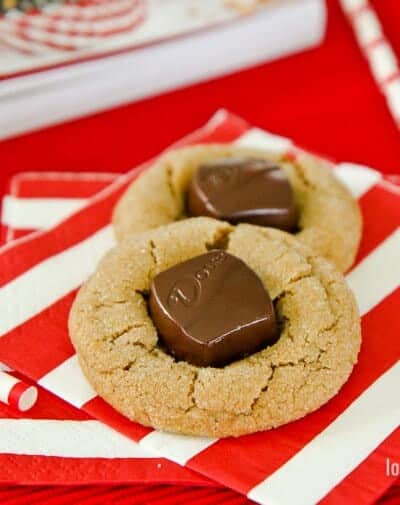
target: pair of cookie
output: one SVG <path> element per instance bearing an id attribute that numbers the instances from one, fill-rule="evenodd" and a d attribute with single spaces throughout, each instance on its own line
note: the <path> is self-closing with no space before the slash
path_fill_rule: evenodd
<path id="1" fill-rule="evenodd" d="M 361 234 L 361 219 L 357 203 L 323 163 L 307 154 L 293 160 L 270 153 L 224 145 L 204 145 L 171 151 L 162 157 L 131 185 L 115 209 L 113 223 L 120 244 L 103 259 L 94 274 L 79 292 L 70 315 L 70 333 L 83 371 L 97 392 L 109 403 L 129 418 L 156 429 L 201 436 L 235 436 L 275 427 L 302 417 L 325 403 L 337 393 L 349 376 L 357 359 L 361 340 L 359 318 L 354 298 L 341 275 L 354 261 Z"/>

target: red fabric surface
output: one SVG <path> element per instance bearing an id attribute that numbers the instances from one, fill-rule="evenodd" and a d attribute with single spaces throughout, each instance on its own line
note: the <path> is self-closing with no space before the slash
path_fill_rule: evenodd
<path id="1" fill-rule="evenodd" d="M 1 184 L 14 172 L 30 170 L 63 170 L 124 171 L 156 153 L 176 139 L 200 126 L 221 106 L 242 116 L 254 124 L 290 137 L 306 147 L 342 160 L 352 160 L 375 166 L 387 173 L 400 173 L 400 137 L 395 125 L 353 37 L 351 29 L 340 10 L 336 0 L 329 0 L 329 25 L 326 40 L 321 47 L 289 58 L 136 103 L 0 143 Z M 390 37 L 400 55 L 400 6 L 398 0 L 374 0 Z"/>
<path id="2" fill-rule="evenodd" d="M 135 486 L 91 486 L 79 486 L 69 487 L 61 486 L 57 488 L 51 487 L 31 487 L 27 488 L 15 487 L 10 488 L 6 491 L 0 489 L 0 502 L 4 505 L 69 505 L 73 504 L 86 505 L 147 505 L 151 504 L 158 505 L 186 505 L 190 504 L 201 505 L 213 505 L 217 504 L 226 505 L 246 505 L 250 503 L 246 498 L 231 491 L 220 488 L 190 488 L 179 486 L 154 486 L 150 488 L 140 485 Z"/>
<path id="3" fill-rule="evenodd" d="M 165 146 L 204 123 L 217 108 L 224 107 L 243 116 L 251 122 L 272 131 L 291 137 L 305 147 L 338 159 L 364 163 L 388 173 L 400 173 L 400 135 L 357 47 L 351 31 L 335 0 L 329 0 L 329 25 L 326 40 L 320 48 L 270 64 L 173 92 L 86 118 L 6 141 L 0 143 L 0 195 L 9 176 L 19 171 L 31 170 L 124 171 L 156 153 Z M 50 503 L 125 503 L 144 504 L 217 503 L 228 502 L 234 504 L 246 503 L 245 499 L 228 491 L 216 491 L 169 487 L 145 488 L 141 486 L 91 487 L 82 488 L 14 488 L 0 489 L 1 504 Z M 383 22 L 386 32 L 396 51 L 400 55 L 400 4 L 398 0 L 374 0 L 374 4 Z M 400 504 L 400 486 L 387 495 L 387 505 Z M 131 140 L 135 131 L 135 145 Z"/>

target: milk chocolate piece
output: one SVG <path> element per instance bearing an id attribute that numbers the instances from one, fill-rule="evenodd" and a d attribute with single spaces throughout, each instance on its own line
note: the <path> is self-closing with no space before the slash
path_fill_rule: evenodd
<path id="1" fill-rule="evenodd" d="M 162 340 L 171 354 L 177 358 L 199 366 L 222 366 L 236 359 L 255 352 L 277 340 L 277 329 L 274 308 L 268 293 L 259 278 L 244 262 L 222 250 L 214 250 L 210 252 L 179 264 L 159 274 L 154 278 L 151 288 L 149 304 L 151 316 Z"/>
<path id="2" fill-rule="evenodd" d="M 220 159 L 201 166 L 197 170 L 188 190 L 187 201 L 188 213 L 193 216 L 208 216 L 228 221 L 232 223 L 245 222 L 263 226 L 275 227 L 287 231 L 295 229 L 297 220 L 297 216 L 292 189 L 285 173 L 279 166 L 266 160 L 249 158 L 245 159 L 235 158 L 231 159 Z"/>

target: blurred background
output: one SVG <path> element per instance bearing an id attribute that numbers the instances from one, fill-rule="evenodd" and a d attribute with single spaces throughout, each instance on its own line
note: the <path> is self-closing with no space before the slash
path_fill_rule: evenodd
<path id="1" fill-rule="evenodd" d="M 333 157 L 373 165 L 386 172 L 397 173 L 400 147 L 397 127 L 354 34 L 352 27 L 338 0 L 201 0 L 87 0 L 83 2 L 51 3 L 41 11 L 11 9 L 0 20 L 0 160 L 2 181 L 17 171 L 36 170 L 87 170 L 121 172 L 156 153 L 170 142 L 204 123 L 218 108 L 225 107 L 259 126 L 293 138 L 304 146 Z M 399 7 L 397 0 L 370 1 L 395 52 L 400 50 Z M 347 5 L 356 10 L 367 1 L 347 0 Z"/>

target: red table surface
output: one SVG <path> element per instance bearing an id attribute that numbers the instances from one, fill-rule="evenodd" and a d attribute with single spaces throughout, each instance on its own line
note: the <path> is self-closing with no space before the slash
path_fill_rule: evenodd
<path id="1" fill-rule="evenodd" d="M 383 98 L 379 92 L 336 0 L 327 0 L 329 8 L 328 32 L 323 45 L 316 49 L 269 64 L 165 94 L 95 115 L 8 140 L 0 142 L 0 196 L 4 191 L 5 183 L 10 176 L 20 171 L 34 170 L 103 171 L 122 172 L 156 154 L 168 144 L 203 124 L 218 108 L 224 107 L 242 116 L 257 126 L 291 137 L 305 147 L 336 159 L 363 163 L 387 173 L 400 174 L 400 133 L 390 115 Z M 0 487 L 0 501 L 2 505 L 34 503 L 59 504 L 75 503 L 84 504 L 126 503 L 133 504 L 201 504 L 228 503 L 237 505 L 247 503 L 246 499 L 230 491 L 160 486 L 149 488 L 141 486 L 90 486 L 73 488 L 57 487 Z M 400 56 L 400 0 L 374 0 L 374 4 L 383 22 L 387 36 Z M 400 486 L 385 497 L 387 505 L 400 505 Z"/>

